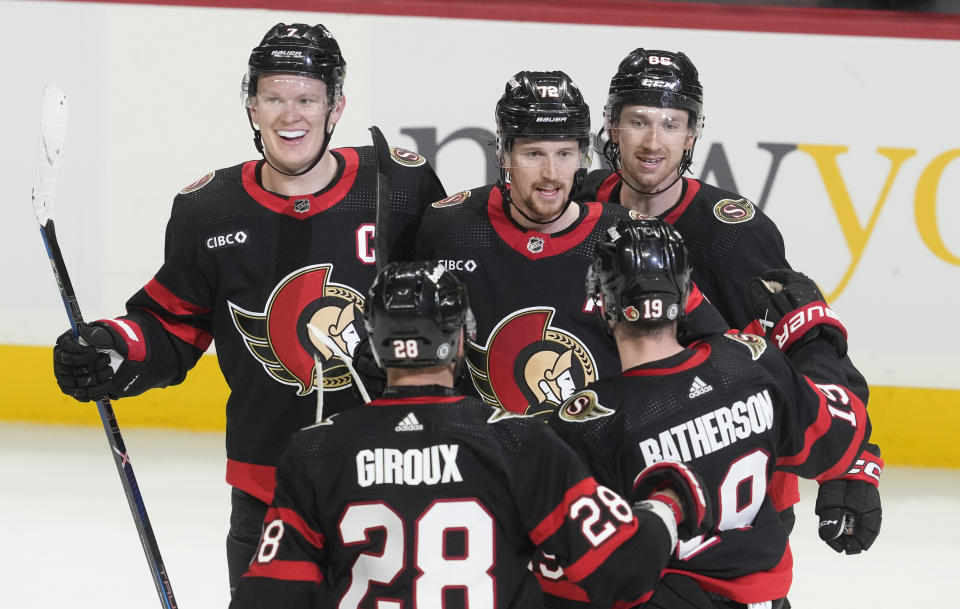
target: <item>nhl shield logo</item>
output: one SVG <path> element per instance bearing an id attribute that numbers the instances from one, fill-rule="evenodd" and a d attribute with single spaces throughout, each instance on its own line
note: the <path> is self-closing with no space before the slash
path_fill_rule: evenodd
<path id="1" fill-rule="evenodd" d="M 542 253 L 544 246 L 544 238 L 536 236 L 533 236 L 529 238 L 527 245 L 527 250 L 532 253 L 537 254 Z"/>
<path id="2" fill-rule="evenodd" d="M 306 213 L 310 211 L 311 205 L 309 199 L 299 199 L 294 202 L 293 208 L 296 213 Z"/>

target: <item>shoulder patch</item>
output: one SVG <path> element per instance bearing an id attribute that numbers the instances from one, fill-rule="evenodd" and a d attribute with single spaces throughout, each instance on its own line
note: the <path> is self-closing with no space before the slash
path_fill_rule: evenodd
<path id="1" fill-rule="evenodd" d="M 564 421 L 577 423 L 590 421 L 602 417 L 608 416 L 614 413 L 614 410 L 605 407 L 599 404 L 597 394 L 591 390 L 584 390 L 570 397 L 562 404 L 558 410 L 559 417 Z"/>
<path id="2" fill-rule="evenodd" d="M 467 190 L 465 191 L 461 191 L 435 202 L 431 204 L 431 207 L 438 208 L 450 207 L 464 202 L 471 195 L 471 191 Z"/>
<path id="3" fill-rule="evenodd" d="M 210 182 L 215 175 L 215 171 L 211 171 L 187 186 L 180 191 L 180 194 L 189 194 L 199 190 Z"/>
<path id="4" fill-rule="evenodd" d="M 758 360 L 767 347 L 767 342 L 761 337 L 756 335 L 743 333 L 728 333 L 723 336 L 742 344 L 750 350 L 752 360 Z"/>
<path id="5" fill-rule="evenodd" d="M 745 222 L 751 220 L 755 215 L 755 209 L 752 203 L 745 198 L 735 199 L 722 199 L 715 204 L 713 210 L 715 217 L 723 223 L 732 224 Z"/>
<path id="6" fill-rule="evenodd" d="M 398 147 L 391 147 L 390 150 L 391 158 L 400 165 L 412 167 L 420 166 L 426 164 L 426 159 L 417 153 Z"/>

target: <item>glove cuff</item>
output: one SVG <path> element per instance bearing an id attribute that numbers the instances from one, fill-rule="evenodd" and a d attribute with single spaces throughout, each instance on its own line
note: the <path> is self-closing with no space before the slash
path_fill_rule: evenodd
<path id="1" fill-rule="evenodd" d="M 859 480 L 878 487 L 881 473 L 884 466 L 884 461 L 880 456 L 872 453 L 868 448 L 863 451 L 846 473 L 838 478 L 842 480 Z"/>
<path id="2" fill-rule="evenodd" d="M 820 300 L 806 304 L 783 316 L 774 327 L 771 336 L 781 351 L 785 352 L 808 332 L 815 327 L 821 325 L 831 326 L 839 330 L 843 337 L 847 340 L 847 331 L 837 315 L 824 301 Z"/>
<path id="3" fill-rule="evenodd" d="M 139 324 L 129 319 L 119 318 L 115 319 L 102 319 L 92 323 L 103 325 L 114 331 L 115 335 L 121 339 L 127 348 L 126 359 L 137 362 L 143 362 L 146 358 L 146 344 L 143 332 Z"/>
<path id="4" fill-rule="evenodd" d="M 657 499 L 649 499 L 635 503 L 633 507 L 635 512 L 644 511 L 650 512 L 657 516 L 663 523 L 666 528 L 670 538 L 670 551 L 672 552 L 677 546 L 679 540 L 675 513 L 673 508 L 661 500 L 666 496 L 658 495 Z"/>

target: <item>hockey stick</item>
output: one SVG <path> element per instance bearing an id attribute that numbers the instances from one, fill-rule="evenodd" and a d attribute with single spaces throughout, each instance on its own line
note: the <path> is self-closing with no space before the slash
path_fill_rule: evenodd
<path id="1" fill-rule="evenodd" d="M 390 177 L 387 173 L 387 169 L 390 158 L 390 151 L 389 146 L 380 129 L 374 125 L 370 128 L 375 154 L 377 173 L 375 229 L 374 243 L 376 266 L 378 272 L 388 264 L 388 238 L 389 218 L 391 209 L 392 191 Z"/>
<path id="2" fill-rule="evenodd" d="M 364 402 L 370 402 L 370 396 L 352 364 L 352 358 L 345 353 L 335 342 L 331 337 L 315 326 L 308 323 L 307 328 L 313 335 L 337 357 L 345 364 L 352 377 L 355 384 Z"/>
<path id="3" fill-rule="evenodd" d="M 56 87 L 48 85 L 43 90 L 40 137 L 32 199 L 34 211 L 41 230 L 41 234 L 75 338 L 79 339 L 78 328 L 84 321 L 57 241 L 52 213 L 52 203 L 65 133 L 68 106 L 65 94 Z M 138 486 L 110 401 L 105 398 L 96 402 L 98 410 L 124 490 L 151 572 L 162 606 L 167 609 L 176 609 L 177 605 Z"/>

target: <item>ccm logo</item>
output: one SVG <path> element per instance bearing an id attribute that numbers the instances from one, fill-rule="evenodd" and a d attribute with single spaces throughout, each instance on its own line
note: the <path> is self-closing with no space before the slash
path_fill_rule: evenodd
<path id="1" fill-rule="evenodd" d="M 773 334 L 779 348 L 783 349 L 785 344 L 792 341 L 795 337 L 792 335 L 799 330 L 803 330 L 801 334 L 805 332 L 812 326 L 825 321 L 828 317 L 839 322 L 839 316 L 827 306 L 813 305 L 815 306 L 809 306 L 796 312 L 789 318 L 781 322 L 782 325 L 779 331 Z"/>
<path id="2" fill-rule="evenodd" d="M 206 247 L 209 249 L 216 249 L 228 246 L 237 245 L 243 245 L 249 236 L 242 230 L 235 233 L 231 233 L 209 237 L 206 241 Z"/>

